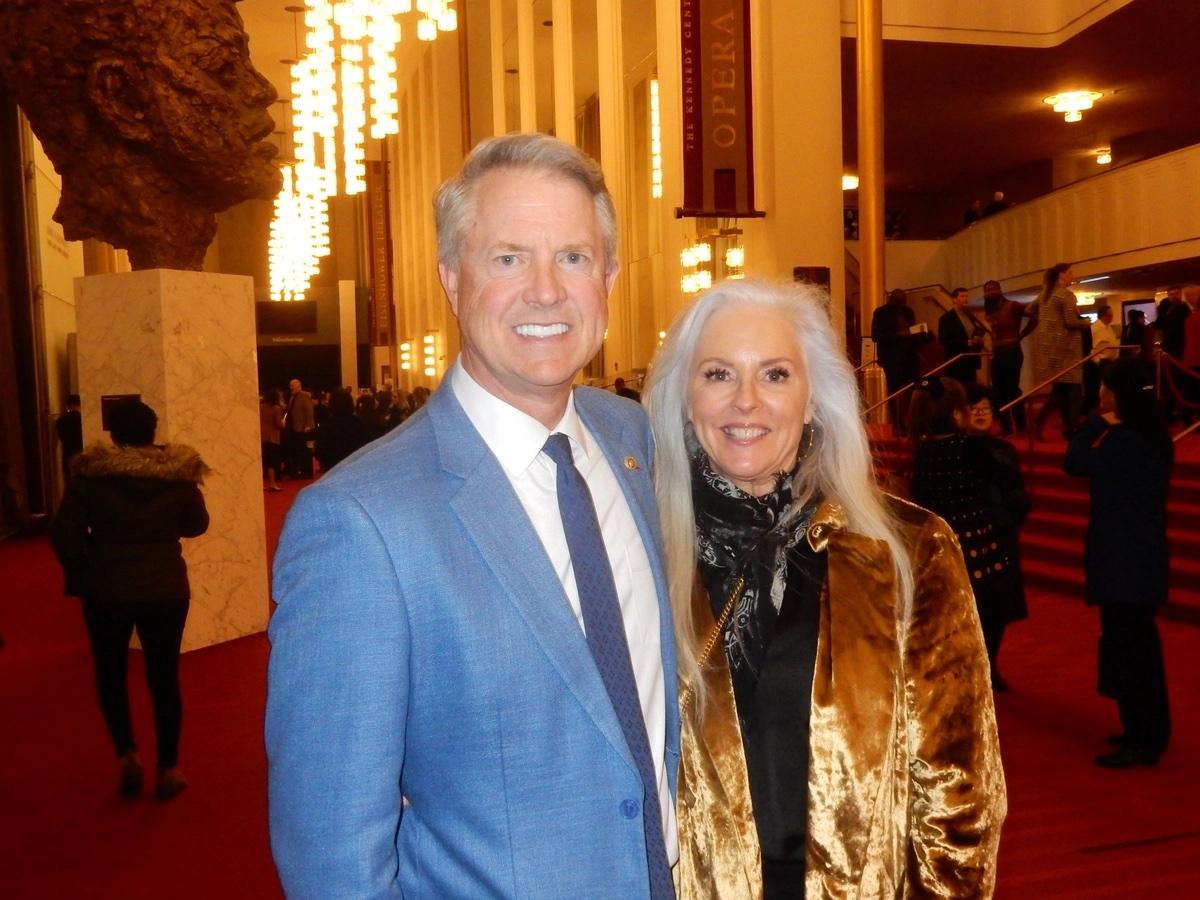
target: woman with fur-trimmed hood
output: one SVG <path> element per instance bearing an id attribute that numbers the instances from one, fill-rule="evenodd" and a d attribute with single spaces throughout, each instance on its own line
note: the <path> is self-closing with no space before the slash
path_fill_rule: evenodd
<path id="1" fill-rule="evenodd" d="M 178 674 L 179 654 L 191 593 L 180 538 L 203 535 L 210 523 L 200 486 L 209 469 L 192 447 L 153 443 L 158 417 L 150 407 L 137 400 L 122 402 L 109 411 L 109 425 L 113 445 L 95 444 L 78 455 L 72 463 L 72 478 L 51 530 L 51 541 L 65 573 L 65 594 L 80 597 L 94 662 L 99 704 L 120 762 L 119 794 L 130 800 L 140 794 L 143 778 L 132 727 L 126 679 L 130 638 L 135 627 L 145 654 L 146 676 L 153 703 L 157 742 L 157 799 L 170 800 L 188 785 L 177 765 L 182 711 Z"/>

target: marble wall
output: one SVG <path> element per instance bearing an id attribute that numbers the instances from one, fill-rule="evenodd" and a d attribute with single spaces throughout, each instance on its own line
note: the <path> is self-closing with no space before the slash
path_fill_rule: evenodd
<path id="1" fill-rule="evenodd" d="M 157 442 L 185 443 L 195 448 L 213 470 L 202 487 L 212 522 L 207 535 L 183 541 L 192 591 L 191 609 L 184 638 L 185 651 L 265 630 L 268 614 L 267 568 L 258 411 L 253 283 L 250 277 L 160 269 L 89 276 L 76 280 L 79 376 L 85 443 L 109 440 L 101 427 L 100 396 L 136 393 L 158 413 Z"/>

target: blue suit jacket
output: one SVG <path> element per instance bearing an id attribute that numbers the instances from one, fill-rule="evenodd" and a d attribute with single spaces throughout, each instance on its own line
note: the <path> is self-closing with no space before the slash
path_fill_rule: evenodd
<path id="1" fill-rule="evenodd" d="M 299 495 L 287 519 L 274 562 L 273 594 L 279 606 L 270 624 L 271 651 L 266 723 L 272 849 L 284 888 L 293 897 L 563 898 L 648 896 L 642 816 L 643 787 L 585 640 L 549 560 L 503 471 L 469 421 L 447 384 L 404 427 L 360 451 Z M 583 387 L 575 392 L 576 409 L 609 461 L 624 492 L 649 556 L 658 593 L 666 690 L 666 763 L 674 793 L 679 748 L 673 639 L 649 469 L 652 449 L 646 418 L 634 403 Z"/>

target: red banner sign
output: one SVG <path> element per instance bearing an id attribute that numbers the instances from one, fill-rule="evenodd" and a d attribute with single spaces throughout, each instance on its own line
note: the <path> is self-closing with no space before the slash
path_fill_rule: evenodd
<path id="1" fill-rule="evenodd" d="M 391 239 L 388 212 L 387 167 L 383 161 L 367 161 L 366 166 L 366 206 L 368 251 L 371 273 L 368 320 L 370 345 L 376 347 L 390 346 L 395 336 L 393 324 Z"/>
<path id="2" fill-rule="evenodd" d="M 684 205 L 677 213 L 680 217 L 753 217 L 763 215 L 754 209 L 749 26 L 750 0 L 681 0 L 681 20 Z"/>

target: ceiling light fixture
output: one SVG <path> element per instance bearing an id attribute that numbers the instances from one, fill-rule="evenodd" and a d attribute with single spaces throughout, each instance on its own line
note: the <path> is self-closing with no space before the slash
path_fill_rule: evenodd
<path id="1" fill-rule="evenodd" d="M 1112 161 L 1112 157 L 1110 148 L 1101 148 L 1095 152 L 1095 162 L 1099 165 L 1109 165 Z"/>
<path id="2" fill-rule="evenodd" d="M 342 192 L 349 195 L 365 191 L 365 142 L 369 119 L 369 136 L 379 140 L 399 132 L 395 52 L 401 37 L 400 16 L 417 11 L 416 35 L 420 40 L 433 41 L 439 33 L 457 30 L 457 13 L 450 0 L 355 0 L 306 0 L 304 11 L 304 55 L 292 68 L 293 92 L 298 101 L 294 127 L 298 158 L 319 170 L 327 195 L 336 193 L 340 177 Z M 298 174 L 298 187 L 306 180 Z"/>
<path id="3" fill-rule="evenodd" d="M 842 179 L 842 191 L 849 191 L 856 190 L 859 186 L 859 179 L 857 175 L 851 174 L 843 174 Z"/>
<path id="4" fill-rule="evenodd" d="M 650 152 L 651 196 L 656 199 L 663 197 L 663 167 L 661 121 L 660 110 L 660 91 L 658 79 L 653 77 L 649 83 L 650 139 Z"/>
<path id="5" fill-rule="evenodd" d="M 327 84 L 319 80 L 302 83 L 298 78 L 292 83 L 296 94 L 291 101 L 283 100 L 286 132 L 292 133 L 291 162 L 282 167 L 283 186 L 275 201 L 268 245 L 270 298 L 277 301 L 304 300 L 312 278 L 318 273 L 321 258 L 329 254 L 329 224 L 327 198 L 334 191 L 335 181 L 318 167 L 313 123 L 333 107 L 332 98 L 322 114 L 323 91 L 327 88 L 332 92 L 332 80 Z M 293 78 L 298 67 L 310 65 L 312 57 L 293 63 Z M 288 6 L 287 10 L 294 15 L 305 12 L 304 6 Z M 324 158 L 332 158 L 332 148 L 326 146 Z M 298 30 L 295 38 L 299 57 Z M 291 121 L 286 118 L 290 109 Z"/>
<path id="6" fill-rule="evenodd" d="M 1082 119 L 1082 112 L 1092 108 L 1096 100 L 1103 96 L 1103 92 L 1088 90 L 1080 90 L 1061 93 L 1044 98 L 1043 103 L 1051 106 L 1055 112 L 1064 113 L 1064 120 L 1069 123 L 1077 122 Z"/>

